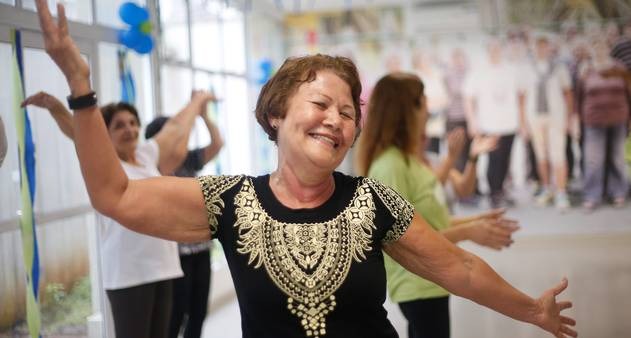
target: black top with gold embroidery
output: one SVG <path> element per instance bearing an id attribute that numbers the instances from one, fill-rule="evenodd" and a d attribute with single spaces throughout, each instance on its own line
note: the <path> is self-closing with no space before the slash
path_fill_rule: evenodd
<path id="1" fill-rule="evenodd" d="M 199 178 L 209 215 L 209 224 L 213 235 L 222 243 L 234 282 L 241 312 L 243 338 L 319 337 L 324 338 L 384 338 L 397 337 L 397 333 L 389 322 L 383 304 L 385 300 L 386 280 L 381 248 L 383 243 L 398 239 L 410 224 L 413 214 L 413 207 L 392 190 L 371 179 L 351 177 L 334 172 L 335 192 L 325 203 L 314 209 L 289 209 L 276 199 L 269 186 L 269 175 L 257 177 L 237 176 L 207 176 Z"/>

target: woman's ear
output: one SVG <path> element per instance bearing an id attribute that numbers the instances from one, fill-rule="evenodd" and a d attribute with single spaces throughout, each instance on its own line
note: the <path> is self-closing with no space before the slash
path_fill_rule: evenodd
<path id="1" fill-rule="evenodd" d="M 280 118 L 276 117 L 271 117 L 267 119 L 269 124 L 272 129 L 277 130 L 279 126 L 280 122 Z"/>

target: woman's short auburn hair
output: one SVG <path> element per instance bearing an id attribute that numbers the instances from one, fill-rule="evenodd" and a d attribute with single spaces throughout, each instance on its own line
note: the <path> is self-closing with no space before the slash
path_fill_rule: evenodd
<path id="1" fill-rule="evenodd" d="M 280 68 L 262 88 L 256 104 L 255 115 L 257 120 L 272 141 L 277 141 L 277 131 L 270 125 L 270 118 L 284 118 L 287 111 L 288 102 L 302 84 L 314 81 L 318 72 L 324 70 L 331 71 L 349 85 L 355 112 L 355 124 L 359 129 L 361 114 L 361 102 L 360 97 L 362 89 L 357 68 L 351 60 L 345 57 L 318 54 L 306 56 L 287 58 Z"/>
<path id="2" fill-rule="evenodd" d="M 131 113 L 135 118 L 139 126 L 141 125 L 138 113 L 136 108 L 132 105 L 128 103 L 124 102 L 113 102 L 115 103 L 110 103 L 101 107 L 101 112 L 105 122 L 107 128 L 109 128 L 114 116 L 118 113 L 122 111 L 127 111 Z"/>

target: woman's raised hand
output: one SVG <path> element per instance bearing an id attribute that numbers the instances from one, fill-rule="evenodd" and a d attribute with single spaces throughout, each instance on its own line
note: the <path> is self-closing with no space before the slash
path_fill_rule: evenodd
<path id="1" fill-rule="evenodd" d="M 476 157 L 494 150 L 497 146 L 497 143 L 499 139 L 497 136 L 478 136 L 473 139 L 470 150 L 470 155 Z"/>
<path id="2" fill-rule="evenodd" d="M 572 307 L 572 303 L 568 301 L 557 301 L 556 297 L 564 291 L 568 287 L 568 282 L 566 278 L 562 278 L 564 279 L 556 286 L 546 291 L 537 301 L 539 308 L 539 312 L 536 324 L 543 329 L 551 333 L 558 338 L 573 337 L 577 337 L 577 332 L 570 327 L 577 325 L 576 324 L 575 320 L 569 317 L 561 315 L 561 311 Z"/>
<path id="3" fill-rule="evenodd" d="M 91 90 L 89 81 L 90 71 L 88 64 L 81 56 L 79 50 L 70 36 L 68 30 L 68 25 L 63 4 L 57 4 L 58 19 L 56 23 L 48 7 L 46 0 L 36 0 L 37 11 L 40 24 L 44 37 L 45 50 L 57 65 L 65 76 L 73 95 L 76 96 L 86 94 Z"/>
<path id="4" fill-rule="evenodd" d="M 53 96 L 45 92 L 41 91 L 37 93 L 28 97 L 21 103 L 21 107 L 24 107 L 28 105 L 31 105 L 49 110 L 49 111 L 53 111 L 60 108 L 65 109 L 62 102 Z"/>

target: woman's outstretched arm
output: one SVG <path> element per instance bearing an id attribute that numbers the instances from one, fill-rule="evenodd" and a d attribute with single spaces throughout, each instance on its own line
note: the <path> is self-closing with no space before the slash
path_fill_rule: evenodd
<path id="1" fill-rule="evenodd" d="M 557 301 L 556 297 L 568 286 L 565 278 L 561 283 L 546 291 L 539 298 L 534 299 L 516 289 L 497 274 L 491 267 L 478 257 L 454 245 L 427 225 L 420 215 L 415 214 L 411 225 L 404 235 L 397 241 L 383 246 L 386 253 L 411 272 L 415 273 L 442 286 L 454 294 L 469 299 L 515 319 L 536 325 L 560 338 L 569 336 L 576 337 L 577 333 L 570 327 L 576 325 L 574 320 L 561 314 L 561 311 L 572 306 L 569 301 Z"/>
<path id="2" fill-rule="evenodd" d="M 130 181 L 123 170 L 109 137 L 99 107 L 94 106 L 74 111 L 73 126 L 75 145 L 82 173 L 91 202 L 95 209 L 133 230 L 155 236 L 176 240 L 189 241 L 210 239 L 210 232 L 202 193 L 195 179 L 188 179 L 165 177 L 134 181 Z M 92 91 L 90 83 L 90 68 L 81 56 L 78 49 L 68 33 L 68 28 L 64 7 L 58 3 L 58 19 L 56 23 L 50 12 L 46 0 L 37 0 L 36 5 L 41 28 L 43 32 L 46 51 L 57 65 L 65 76 L 73 97 L 85 95 Z"/>

